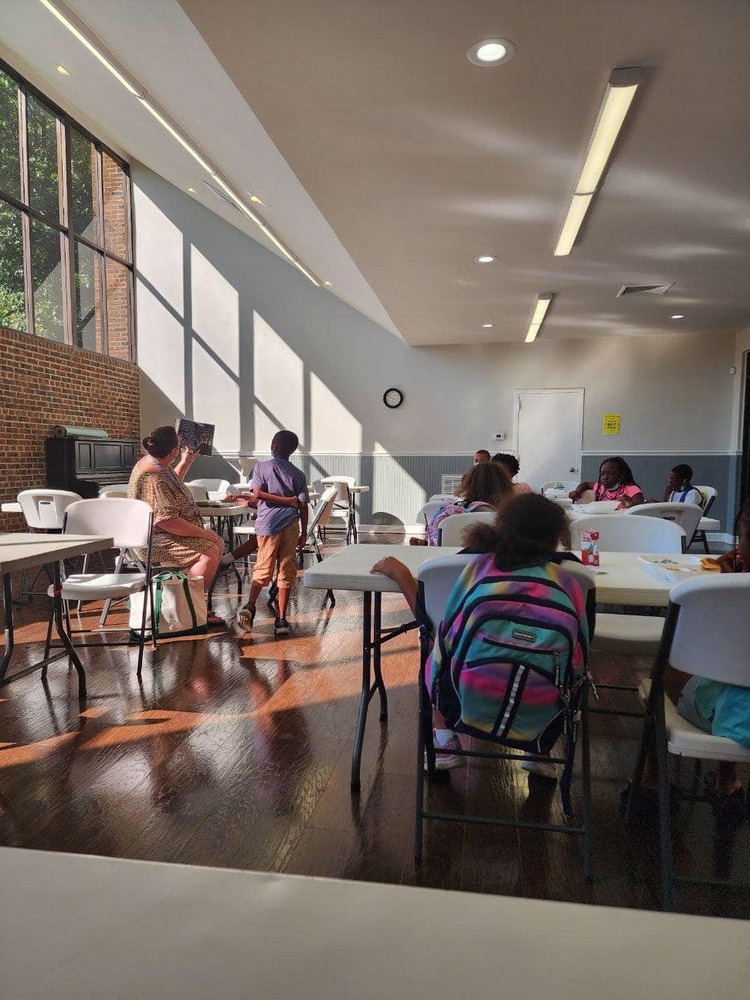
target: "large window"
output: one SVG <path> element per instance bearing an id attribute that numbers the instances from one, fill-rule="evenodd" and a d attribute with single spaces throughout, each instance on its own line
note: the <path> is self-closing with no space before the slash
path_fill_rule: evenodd
<path id="1" fill-rule="evenodd" d="M 126 360 L 133 360 L 133 277 L 129 174 L 124 162 L 0 62 L 0 325 Z"/>

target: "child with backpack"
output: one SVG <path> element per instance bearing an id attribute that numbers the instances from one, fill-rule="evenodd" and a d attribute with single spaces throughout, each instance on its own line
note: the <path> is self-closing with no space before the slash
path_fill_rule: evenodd
<path id="1" fill-rule="evenodd" d="M 433 734 L 439 770 L 461 765 L 464 759 L 444 752 L 461 749 L 455 729 L 485 738 L 512 736 L 520 749 L 548 754 L 555 739 L 554 720 L 560 709 L 558 687 L 541 679 L 545 672 L 544 661 L 555 664 L 551 674 L 569 672 L 572 691 L 585 674 L 589 643 L 594 623 L 594 590 L 586 601 L 580 584 L 573 574 L 565 570 L 566 561 L 580 562 L 571 552 L 557 550 L 570 544 L 569 522 L 563 508 L 538 494 L 523 494 L 511 498 L 501 505 L 495 525 L 481 524 L 470 530 L 464 552 L 477 555 L 466 567 L 451 593 L 427 666 L 426 679 L 437 725 Z M 482 655 L 490 661 L 502 660 L 520 696 L 526 688 L 537 714 L 532 725 L 540 724 L 541 742 L 532 733 L 512 732 L 514 710 L 509 713 L 506 726 L 501 718 L 487 731 L 486 723 L 476 721 L 499 708 L 486 703 L 485 693 L 494 682 L 488 673 L 482 675 Z M 418 605 L 418 584 L 406 566 L 394 557 L 386 557 L 372 567 L 372 572 L 385 574 L 397 583 L 419 621 L 427 618 Z M 554 763 L 528 759 L 521 766 L 533 774 L 556 780 L 558 772 Z M 519 600 L 524 600 L 524 615 L 533 609 L 533 622 L 527 629 L 510 620 L 507 608 L 520 609 Z M 545 632 L 545 650 L 534 649 L 532 639 Z M 487 656 L 490 646 L 521 650 Z M 466 662 L 481 669 L 464 670 Z M 474 649 L 484 643 L 484 655 Z M 510 631 L 510 640 L 503 638 L 503 631 Z M 532 648 L 521 648 L 531 640 Z"/>
<path id="2" fill-rule="evenodd" d="M 497 510 L 500 504 L 513 493 L 512 483 L 505 470 L 495 462 L 478 463 L 465 475 L 457 492 L 458 500 L 446 502 L 431 518 L 426 528 L 426 544 L 436 547 L 439 543 L 440 525 L 450 515 Z"/>

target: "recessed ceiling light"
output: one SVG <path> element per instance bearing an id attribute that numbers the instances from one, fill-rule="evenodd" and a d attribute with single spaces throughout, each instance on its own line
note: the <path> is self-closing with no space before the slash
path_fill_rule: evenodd
<path id="1" fill-rule="evenodd" d="M 482 327 L 486 329 L 491 328 L 495 325 L 492 323 L 485 323 L 481 325 L 483 326 Z"/>
<path id="2" fill-rule="evenodd" d="M 477 263 L 484 264 L 488 264 L 496 261 L 497 258 L 492 255 L 487 254 L 483 255 L 475 256 L 474 261 Z"/>
<path id="3" fill-rule="evenodd" d="M 264 205 L 264 203 L 258 196 L 254 194 L 250 194 L 250 201 L 255 204 L 262 205 Z"/>
<path id="4" fill-rule="evenodd" d="M 68 70 L 61 64 L 56 67 L 58 72 L 63 75 L 67 76 L 71 76 Z"/>
<path id="5" fill-rule="evenodd" d="M 189 193 L 194 194 L 196 193 L 196 189 L 195 189 L 192 187 L 188 187 L 188 189 L 187 189 Z"/>
<path id="6" fill-rule="evenodd" d="M 330 281 L 326 280 L 323 282 L 324 286 L 329 288 L 333 287 L 333 283 Z"/>
<path id="7" fill-rule="evenodd" d="M 674 320 L 676 320 L 684 318 L 684 314 L 673 314 L 670 318 Z"/>
<path id="8" fill-rule="evenodd" d="M 511 59 L 517 50 L 514 43 L 507 39 L 497 37 L 484 39 L 476 43 L 468 50 L 467 55 L 469 61 L 478 66 L 493 66 L 501 64 Z"/>

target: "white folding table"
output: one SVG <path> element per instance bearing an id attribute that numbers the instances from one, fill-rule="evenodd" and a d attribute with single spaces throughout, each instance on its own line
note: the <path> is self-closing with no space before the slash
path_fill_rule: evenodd
<path id="1" fill-rule="evenodd" d="M 0 928 L 3 945 L 2 992 L 4 1000 L 106 1000 L 117 997 L 179 997 L 183 1000 L 266 998 L 277 1000 L 313 1000 L 407 998 L 518 996 L 527 1000 L 601 998 L 620 1000 L 643 997 L 745 1000 L 750 971 L 745 921 L 383 884 L 189 866 L 0 847 L 0 882 L 4 888 Z"/>
<path id="2" fill-rule="evenodd" d="M 352 755 L 351 790 L 359 791 L 362 748 L 369 704 L 377 690 L 380 700 L 380 721 L 386 721 L 388 716 L 386 687 L 382 676 L 380 648 L 382 643 L 415 627 L 413 622 L 396 628 L 383 630 L 381 626 L 381 602 L 383 593 L 397 593 L 399 589 L 390 578 L 369 572 L 374 563 L 387 556 L 397 557 L 415 574 L 421 565 L 429 559 L 460 552 L 454 547 L 402 546 L 370 544 L 356 544 L 343 547 L 305 571 L 303 578 L 304 587 L 363 592 L 362 682 Z M 598 602 L 631 606 L 636 605 L 667 607 L 671 584 L 650 574 L 639 561 L 635 553 L 600 553 L 601 564 L 596 572 L 596 598 Z M 670 557 L 678 562 L 691 560 L 696 557 L 675 555 Z"/>
<path id="3" fill-rule="evenodd" d="M 114 540 L 108 537 L 65 534 L 48 534 L 20 532 L 0 534 L 0 572 L 2 576 L 5 625 L 5 649 L 0 668 L 0 687 L 63 655 L 67 655 L 76 669 L 79 680 L 79 695 L 83 698 L 86 694 L 86 682 L 83 667 L 64 629 L 62 619 L 61 582 L 59 561 L 113 548 Z M 21 671 L 9 678 L 5 677 L 14 647 L 14 634 L 11 583 L 11 572 L 42 566 L 49 563 L 53 563 L 53 607 L 56 630 L 64 648 L 61 652 Z"/>

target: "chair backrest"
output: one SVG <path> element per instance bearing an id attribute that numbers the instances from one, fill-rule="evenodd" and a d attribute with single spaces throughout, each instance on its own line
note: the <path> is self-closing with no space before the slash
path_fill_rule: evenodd
<path id="1" fill-rule="evenodd" d="M 623 513 L 627 515 L 658 517 L 677 524 L 684 529 L 687 539 L 691 539 L 703 514 L 702 508 L 696 504 L 692 504 L 676 502 L 658 502 L 643 504 L 627 509 Z"/>
<path id="2" fill-rule="evenodd" d="M 417 572 L 417 582 L 423 588 L 425 612 L 435 629 L 442 618 L 450 594 L 458 578 L 466 565 L 474 556 L 467 554 L 442 556 L 428 560 L 421 565 Z"/>
<path id="3" fill-rule="evenodd" d="M 747 617 L 750 606 L 750 574 L 696 574 L 695 578 L 676 585 L 670 592 L 670 605 L 680 608 L 676 628 L 670 644 L 669 629 L 665 626 L 664 642 L 669 645 L 669 662 L 677 669 L 721 682 L 750 687 L 750 657 L 748 653 L 748 636 Z"/>
<path id="4" fill-rule="evenodd" d="M 129 482 L 124 482 L 120 483 L 113 483 L 99 488 L 99 496 L 102 497 L 106 495 L 120 495 L 127 496 L 129 488 Z"/>
<path id="5" fill-rule="evenodd" d="M 228 492 L 230 488 L 230 482 L 224 479 L 199 478 L 184 484 L 188 486 L 197 485 L 203 486 L 207 492 Z"/>
<path id="6" fill-rule="evenodd" d="M 308 524 L 308 538 L 319 527 L 324 527 L 330 519 L 337 496 L 337 490 L 336 486 L 330 486 L 323 491 L 313 511 L 313 515 Z"/>
<path id="7" fill-rule="evenodd" d="M 599 532 L 599 549 L 603 551 L 630 552 L 654 554 L 671 554 L 683 552 L 686 535 L 683 527 L 661 518 L 649 517 L 632 518 L 617 514 L 593 514 L 574 520 L 571 525 L 572 547 L 574 551 L 581 549 L 581 532 L 585 530 L 595 530 Z"/>
<path id="8" fill-rule="evenodd" d="M 497 513 L 493 511 L 481 511 L 450 515 L 440 522 L 439 526 L 438 545 L 443 546 L 455 546 L 464 544 L 463 538 L 465 530 L 474 524 L 481 523 L 495 524 Z"/>
<path id="9" fill-rule="evenodd" d="M 192 481 L 183 483 L 196 501 L 208 501 L 208 489 L 203 483 L 196 481 Z"/>
<path id="10" fill-rule="evenodd" d="M 356 478 L 347 476 L 326 476 L 321 481 L 324 487 L 335 485 L 337 490 L 337 501 L 345 502 L 348 507 L 350 500 L 350 489 L 356 485 Z"/>
<path id="11" fill-rule="evenodd" d="M 44 489 L 38 488 L 23 491 L 17 495 L 17 501 L 21 506 L 22 513 L 29 528 L 38 529 L 62 529 L 65 510 L 71 504 L 82 499 L 79 495 L 73 492 L 56 489 Z"/>
<path id="12" fill-rule="evenodd" d="M 436 499 L 432 499 L 425 503 L 416 516 L 416 521 L 426 525 L 436 513 L 444 507 L 447 502 L 454 498 L 440 498 Z"/>
<path id="13" fill-rule="evenodd" d="M 703 498 L 703 516 L 707 515 L 709 510 L 718 496 L 718 492 L 714 487 L 706 485 L 695 485 L 695 487 L 701 494 Z"/>
<path id="14" fill-rule="evenodd" d="M 124 498 L 99 498 L 80 500 L 71 504 L 65 512 L 63 530 L 68 534 L 110 536 L 114 538 L 114 546 L 121 549 L 140 548 L 149 548 L 153 513 L 151 506 L 144 501 Z"/>

